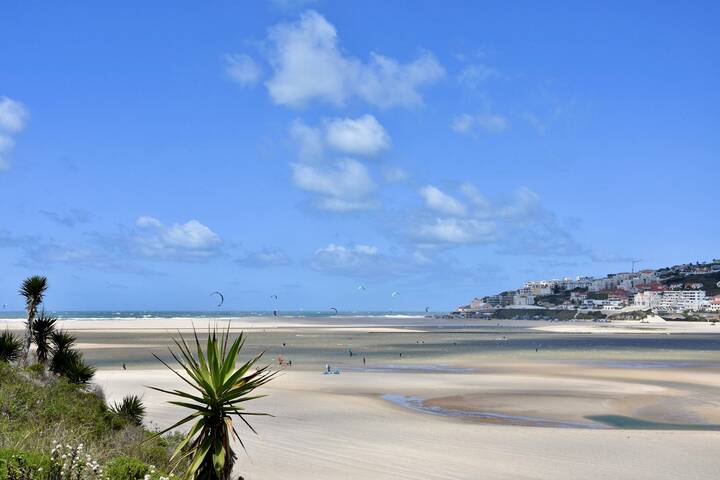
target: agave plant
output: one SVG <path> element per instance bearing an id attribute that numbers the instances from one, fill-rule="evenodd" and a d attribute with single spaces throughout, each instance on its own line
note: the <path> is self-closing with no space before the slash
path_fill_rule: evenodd
<path id="1" fill-rule="evenodd" d="M 52 336 L 55 331 L 55 327 L 58 317 L 47 314 L 43 310 L 33 323 L 32 339 L 36 346 L 36 354 L 38 363 L 44 366 L 47 365 L 49 356 L 52 350 L 51 340 Z"/>
<path id="2" fill-rule="evenodd" d="M 141 426 L 145 413 L 145 407 L 140 397 L 133 395 L 128 395 L 123 397 L 122 402 L 116 402 L 111 406 L 109 407 L 109 411 L 115 416 L 136 426 Z"/>
<path id="3" fill-rule="evenodd" d="M 27 321 L 26 326 L 25 343 L 23 355 L 23 362 L 27 366 L 28 355 L 32 338 L 33 327 L 38 307 L 42 303 L 48 287 L 46 276 L 35 276 L 27 277 L 22 283 L 19 291 L 20 295 L 24 296 L 26 301 Z"/>
<path id="4" fill-rule="evenodd" d="M 229 348 L 229 324 L 227 329 L 219 334 L 215 329 L 209 333 L 205 352 L 194 330 L 195 349 L 194 353 L 181 334 L 179 339 L 172 339 L 180 351 L 178 356 L 171 348 L 170 353 L 185 373 L 173 368 L 155 354 L 155 357 L 191 387 L 193 391 L 167 390 L 155 387 L 149 388 L 172 395 L 178 399 L 167 403 L 190 409 L 192 413 L 158 434 L 162 434 L 190 422 L 195 422 L 172 454 L 172 459 L 178 463 L 189 461 L 189 466 L 184 475 L 185 479 L 229 480 L 236 457 L 231 445 L 234 436 L 244 449 L 244 444 L 233 424 L 233 416 L 237 416 L 252 432 L 257 433 L 245 417 L 253 415 L 269 415 L 264 413 L 246 412 L 243 403 L 265 396 L 253 394 L 255 390 L 271 380 L 276 372 L 269 371 L 269 366 L 253 368 L 262 356 L 262 352 L 238 367 L 236 363 L 245 340 L 242 332 Z"/>
<path id="5" fill-rule="evenodd" d="M 0 362 L 10 362 L 18 360 L 22 356 L 24 345 L 22 340 L 8 330 L 6 330 L 0 334 Z"/>

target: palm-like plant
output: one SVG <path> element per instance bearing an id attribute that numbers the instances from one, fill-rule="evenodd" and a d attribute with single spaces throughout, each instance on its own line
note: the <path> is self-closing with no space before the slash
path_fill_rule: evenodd
<path id="1" fill-rule="evenodd" d="M 255 434 L 256 432 L 244 416 L 269 414 L 248 412 L 243 408 L 242 403 L 265 396 L 253 394 L 256 389 L 271 380 L 276 372 L 269 371 L 269 366 L 252 369 L 261 357 L 261 353 L 238 367 L 236 365 L 239 354 L 244 344 L 244 337 L 242 332 L 229 348 L 229 324 L 227 329 L 219 335 L 216 329 L 209 333 L 205 352 L 201 345 L 197 334 L 194 330 L 195 350 L 194 354 L 181 333 L 180 340 L 172 339 L 180 351 L 179 355 L 169 349 L 172 356 L 184 370 L 184 374 L 171 367 L 158 356 L 154 356 L 192 388 L 190 392 L 149 387 L 155 390 L 175 396 L 178 400 L 167 402 L 190 409 L 194 412 L 156 435 L 161 435 L 181 425 L 194 421 L 193 425 L 177 447 L 171 458 L 179 463 L 189 459 L 189 466 L 184 476 L 185 479 L 229 480 L 236 457 L 231 445 L 233 435 L 244 449 L 245 447 L 233 424 L 232 415 L 237 415 Z"/>
<path id="2" fill-rule="evenodd" d="M 81 353 L 75 350 L 70 350 L 64 357 L 57 372 L 56 373 L 64 377 L 70 382 L 78 385 L 85 386 L 93 379 L 96 369 L 85 362 Z"/>
<path id="3" fill-rule="evenodd" d="M 0 362 L 10 362 L 18 360 L 22 356 L 23 350 L 23 341 L 11 332 L 6 330 L 0 334 Z"/>
<path id="4" fill-rule="evenodd" d="M 115 416 L 134 425 L 139 426 L 141 425 L 145 414 L 145 407 L 140 397 L 133 395 L 128 395 L 123 397 L 122 402 L 116 402 L 111 406 L 109 407 L 109 411 Z"/>
<path id="5" fill-rule="evenodd" d="M 68 332 L 60 330 L 56 330 L 51 333 L 50 337 L 52 344 L 52 357 L 49 363 L 49 368 L 52 373 L 66 377 L 72 383 L 84 385 L 90 382 L 94 375 L 95 369 L 84 362 L 82 354 L 73 348 L 76 338 Z"/>
<path id="6" fill-rule="evenodd" d="M 26 328 L 24 353 L 24 364 L 27 364 L 28 355 L 32 338 L 33 327 L 38 307 L 42 303 L 48 287 L 46 276 L 40 276 L 36 275 L 26 278 L 22 283 L 19 291 L 20 295 L 24 296 L 26 301 L 27 321 Z"/>
<path id="7" fill-rule="evenodd" d="M 47 365 L 50 354 L 52 350 L 51 342 L 52 336 L 55 331 L 57 317 L 52 315 L 46 314 L 44 310 L 43 310 L 33 323 L 32 335 L 32 339 L 36 346 L 36 352 L 37 360 L 43 367 Z"/>

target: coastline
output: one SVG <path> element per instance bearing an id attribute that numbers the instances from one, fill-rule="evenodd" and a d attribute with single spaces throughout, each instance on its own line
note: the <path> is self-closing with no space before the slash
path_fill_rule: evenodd
<path id="1" fill-rule="evenodd" d="M 713 429 L 720 421 L 720 328 L 671 321 L 659 325 L 625 321 L 609 323 L 415 318 L 360 317 L 326 317 L 319 319 L 242 317 L 231 319 L 231 332 L 247 331 L 246 357 L 265 351 L 264 360 L 282 373 L 258 393 L 269 395 L 254 402 L 251 410 L 275 415 L 254 419 L 258 437 L 240 425 L 248 455 L 239 450 L 239 468 L 247 480 L 270 478 L 316 479 L 320 478 L 385 479 L 468 479 L 520 479 L 626 478 L 632 464 L 632 479 L 714 479 L 720 466 L 718 431 L 687 430 L 687 426 Z M 60 320 L 59 327 L 72 331 L 87 361 L 98 368 L 95 379 L 111 403 L 129 394 L 141 395 L 147 409 L 146 424 L 151 428 L 169 426 L 182 416 L 184 410 L 167 404 L 168 397 L 147 387 L 184 388 L 180 380 L 153 358 L 152 353 L 165 357 L 173 336 L 191 334 L 193 323 L 202 339 L 210 325 L 226 326 L 226 319 Z M 322 375 L 325 363 L 340 370 L 340 375 Z M 279 355 L 294 362 L 292 367 L 277 367 Z M 4 322 L 14 329 L 23 329 L 23 322 Z M 415 399 L 411 406 L 402 399 Z"/>

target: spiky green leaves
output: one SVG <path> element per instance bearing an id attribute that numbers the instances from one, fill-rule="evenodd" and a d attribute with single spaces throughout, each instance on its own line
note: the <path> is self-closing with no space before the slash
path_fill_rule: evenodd
<path id="1" fill-rule="evenodd" d="M 25 297 L 28 310 L 32 309 L 36 309 L 38 305 L 42 303 L 43 299 L 48 287 L 47 277 L 36 275 L 27 278 L 22 282 L 19 294 Z"/>
<path id="2" fill-rule="evenodd" d="M 8 330 L 6 330 L 0 333 L 0 362 L 12 362 L 18 360 L 22 355 L 24 346 L 23 341 L 14 334 Z"/>
<path id="3" fill-rule="evenodd" d="M 204 350 L 195 330 L 193 334 L 195 346 L 191 348 L 182 335 L 173 340 L 178 349 L 177 353 L 170 349 L 170 353 L 182 370 L 176 370 L 155 354 L 155 357 L 191 387 L 191 391 L 167 390 L 155 387 L 150 388 L 173 396 L 177 399 L 167 402 L 191 410 L 190 414 L 158 434 L 165 433 L 189 422 L 195 422 L 174 453 L 172 458 L 178 461 L 189 459 L 191 464 L 184 476 L 185 479 L 210 479 L 225 480 L 229 478 L 236 457 L 231 445 L 233 436 L 244 447 L 243 442 L 233 424 L 233 415 L 237 417 L 254 432 L 253 428 L 245 417 L 251 415 L 269 415 L 264 413 L 246 412 L 244 403 L 263 396 L 254 394 L 255 390 L 271 380 L 276 372 L 269 371 L 269 365 L 252 369 L 262 357 L 262 353 L 237 367 L 237 361 L 245 340 L 242 333 L 228 346 L 230 338 L 229 325 L 227 329 L 219 333 L 216 329 L 209 332 Z"/>
<path id="4" fill-rule="evenodd" d="M 145 407 L 140 397 L 133 395 L 128 395 L 123 397 L 122 401 L 116 402 L 111 406 L 109 407 L 109 411 L 120 420 L 130 423 L 137 426 L 141 426 L 145 413 Z"/>
<path id="5" fill-rule="evenodd" d="M 55 328 L 57 317 L 46 313 L 43 310 L 33 323 L 32 330 L 32 339 L 36 346 L 36 354 L 38 362 L 44 366 L 47 365 L 48 359 L 52 350 L 52 343 L 51 341 L 52 335 L 55 331 Z"/>

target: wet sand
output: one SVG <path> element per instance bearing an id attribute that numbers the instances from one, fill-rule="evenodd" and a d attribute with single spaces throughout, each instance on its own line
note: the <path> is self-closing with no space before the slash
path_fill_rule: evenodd
<path id="1" fill-rule="evenodd" d="M 720 466 L 720 431 L 686 431 L 688 425 L 712 427 L 720 424 L 720 334 L 679 331 L 675 333 L 573 333 L 537 330 L 557 325 L 547 322 L 470 324 L 466 322 L 438 327 L 406 321 L 399 323 L 378 322 L 364 327 L 328 322 L 321 326 L 293 321 L 252 328 L 247 345 L 247 354 L 265 350 L 267 361 L 277 365 L 277 355 L 293 360 L 293 367 L 284 367 L 280 376 L 263 389 L 269 395 L 252 406 L 276 417 L 255 420 L 259 438 L 244 429 L 249 455 L 240 454 L 239 471 L 248 479 L 522 479 L 629 478 L 636 479 L 715 478 Z M 73 329 L 88 360 L 100 367 L 96 377 L 111 402 L 129 393 L 142 394 L 148 409 L 147 421 L 166 427 L 183 414 L 181 409 L 167 405 L 165 395 L 146 389 L 146 385 L 174 388 L 183 386 L 150 355 L 163 352 L 173 330 L 153 322 L 129 330 L 96 323 L 90 328 Z M 342 370 L 339 375 L 322 375 L 326 362 Z"/>

